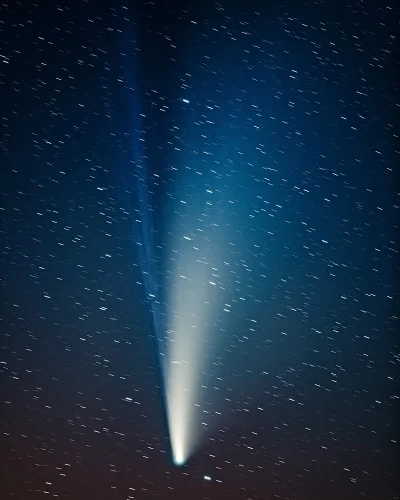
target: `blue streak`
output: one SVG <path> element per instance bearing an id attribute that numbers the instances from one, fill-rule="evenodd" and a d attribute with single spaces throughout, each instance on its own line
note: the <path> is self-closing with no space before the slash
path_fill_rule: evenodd
<path id="1" fill-rule="evenodd" d="M 132 210 L 133 202 L 126 178 L 123 179 L 125 195 L 129 209 L 134 237 L 138 251 L 138 258 L 144 286 L 150 307 L 155 336 L 157 354 L 162 357 L 165 353 L 162 313 L 156 263 L 152 207 L 149 190 L 149 175 L 144 145 L 144 129 L 142 117 L 141 101 L 139 85 L 132 48 L 136 46 L 136 42 L 127 20 L 126 25 L 122 27 L 120 35 L 122 49 L 121 53 L 124 57 L 123 65 L 125 81 L 128 87 L 128 109 L 130 132 L 130 139 L 132 155 L 132 163 L 136 166 L 133 174 L 136 179 L 134 187 L 136 192 L 136 209 Z M 132 217 L 132 213 L 139 214 L 139 217 Z M 130 40 L 126 33 L 129 29 Z"/>

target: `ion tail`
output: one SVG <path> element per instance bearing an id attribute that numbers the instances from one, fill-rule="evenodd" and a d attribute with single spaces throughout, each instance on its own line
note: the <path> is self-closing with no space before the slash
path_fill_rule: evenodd
<path id="1" fill-rule="evenodd" d="M 157 364 L 163 379 L 163 358 L 165 354 L 164 326 L 156 261 L 152 207 L 149 189 L 149 179 L 148 162 L 145 152 L 145 132 L 143 119 L 141 95 L 137 67 L 136 55 L 137 41 L 135 36 L 134 25 L 128 17 L 128 11 L 124 8 L 118 27 L 119 53 L 121 57 L 124 75 L 126 94 L 125 102 L 127 104 L 130 148 L 131 156 L 129 163 L 134 168 L 123 176 L 123 187 L 137 251 L 137 257 L 140 268 L 147 300 L 150 308 L 154 332 L 153 336 L 157 353 Z"/>

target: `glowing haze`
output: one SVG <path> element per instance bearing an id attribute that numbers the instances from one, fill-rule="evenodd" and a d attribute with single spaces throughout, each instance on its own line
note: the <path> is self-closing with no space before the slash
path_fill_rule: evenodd
<path id="1" fill-rule="evenodd" d="M 210 336 L 212 332 L 211 320 L 217 299 L 216 268 L 210 260 L 208 255 L 213 247 L 206 232 L 199 237 L 182 235 L 175 245 L 175 269 L 172 274 L 167 315 L 167 323 L 169 327 L 165 365 L 165 381 L 167 413 L 173 460 L 176 465 L 182 465 L 193 452 L 199 440 L 202 423 L 200 419 L 203 407 L 202 388 L 202 372 L 206 370 L 211 355 L 210 348 Z M 213 263 L 217 260 L 214 254 Z"/>
<path id="2" fill-rule="evenodd" d="M 234 170 L 227 147 L 213 151 L 209 146 L 207 162 L 195 151 L 176 154 L 176 176 L 174 184 L 175 192 L 171 193 L 171 206 L 165 207 L 168 217 L 170 239 L 166 243 L 169 252 L 166 261 L 166 321 L 167 329 L 165 339 L 164 376 L 167 415 L 172 455 L 175 465 L 183 465 L 204 439 L 204 435 L 217 423 L 216 398 L 218 393 L 204 381 L 213 377 L 213 370 L 222 336 L 221 330 L 230 306 L 224 306 L 235 292 L 235 288 L 232 284 L 232 275 L 238 277 L 238 271 L 230 267 L 230 254 L 238 249 L 237 228 L 231 226 L 233 212 L 238 215 L 242 209 L 233 191 L 236 183 L 242 184 L 240 169 Z M 189 112 L 183 121 L 196 122 L 202 112 L 188 108 L 192 99 L 182 99 L 183 113 Z M 192 143 L 198 140 L 191 137 L 193 131 L 189 125 L 181 133 L 182 143 Z M 221 134 L 228 135 L 235 140 L 227 122 L 220 125 Z"/>

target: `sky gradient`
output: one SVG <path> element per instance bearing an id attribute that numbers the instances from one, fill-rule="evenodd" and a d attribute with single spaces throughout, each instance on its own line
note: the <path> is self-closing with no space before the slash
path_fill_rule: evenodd
<path id="1" fill-rule="evenodd" d="M 398 395 L 399 331 L 399 193 L 397 180 L 399 100 L 395 2 L 271 2 L 151 1 L 123 2 L 25 0 L 2 5 L 0 80 L 2 89 L 0 271 L 1 377 L 1 498 L 29 499 L 290 500 L 396 500 L 395 459 L 397 452 L 396 413 Z M 186 443 L 187 463 L 176 468 L 171 455 L 171 438 Z"/>

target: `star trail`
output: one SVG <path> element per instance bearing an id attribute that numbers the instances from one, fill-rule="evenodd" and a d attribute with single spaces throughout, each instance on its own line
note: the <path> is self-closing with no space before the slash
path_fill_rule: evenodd
<path id="1" fill-rule="evenodd" d="M 0 255 L 1 383 L 1 498 L 212 500 L 398 499 L 396 476 L 399 342 L 399 262 L 398 115 L 397 8 L 394 2 L 316 0 L 304 2 L 142 0 L 123 2 L 23 0 L 1 4 L 0 78 L 3 100 L 1 112 Z"/>

